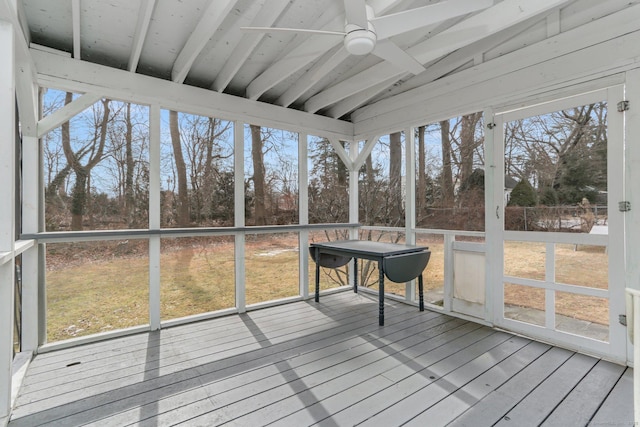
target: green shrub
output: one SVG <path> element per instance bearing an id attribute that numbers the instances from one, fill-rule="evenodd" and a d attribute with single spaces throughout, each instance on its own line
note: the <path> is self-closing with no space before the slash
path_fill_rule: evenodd
<path id="1" fill-rule="evenodd" d="M 532 207 L 537 205 L 537 199 L 535 191 L 531 185 L 529 184 L 527 180 L 521 180 L 514 188 L 511 193 L 509 201 L 507 206 L 515 206 Z"/>

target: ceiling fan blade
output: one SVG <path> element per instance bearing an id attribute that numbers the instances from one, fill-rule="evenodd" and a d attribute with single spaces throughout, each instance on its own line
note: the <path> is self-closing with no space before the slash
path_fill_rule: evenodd
<path id="1" fill-rule="evenodd" d="M 378 40 L 376 45 L 372 53 L 377 56 L 396 66 L 405 70 L 415 75 L 419 74 L 426 69 L 412 56 L 407 53 L 389 40 Z"/>
<path id="2" fill-rule="evenodd" d="M 340 36 L 344 37 L 346 33 L 342 32 L 334 31 L 323 30 L 303 29 L 292 28 L 272 27 L 240 27 L 241 31 L 256 32 L 267 33 L 278 32 L 301 33 L 306 33 L 322 35 L 327 35 Z"/>
<path id="3" fill-rule="evenodd" d="M 390 37 L 452 18 L 487 8 L 493 5 L 493 0 L 450 0 L 397 13 L 374 18 L 371 21 L 374 27 L 378 39 L 382 39 Z"/>
<path id="4" fill-rule="evenodd" d="M 347 24 L 352 24 L 364 29 L 368 29 L 368 22 L 366 10 L 366 5 L 365 0 L 344 0 L 345 11 L 346 19 Z"/>

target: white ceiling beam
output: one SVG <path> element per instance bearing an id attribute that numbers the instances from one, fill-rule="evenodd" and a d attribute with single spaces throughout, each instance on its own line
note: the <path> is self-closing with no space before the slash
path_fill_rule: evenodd
<path id="1" fill-rule="evenodd" d="M 154 8 L 155 8 L 156 0 L 142 0 L 140 4 L 135 32 L 131 51 L 128 63 L 128 70 L 132 72 L 136 71 L 139 61 L 141 53 L 150 23 Z"/>
<path id="2" fill-rule="evenodd" d="M 275 104 L 287 107 L 293 103 L 316 84 L 334 70 L 340 64 L 351 55 L 340 45 L 336 52 L 326 60 L 319 59 L 308 71 L 292 84 L 277 100 Z"/>
<path id="3" fill-rule="evenodd" d="M 415 76 L 393 88 L 396 93 L 402 93 L 430 83 L 454 71 L 473 60 L 476 66 L 484 61 L 477 62 L 478 58 L 482 58 L 484 53 L 515 37 L 526 30 L 518 26 L 514 26 L 457 50 L 431 65 L 427 66 L 427 70 L 419 75 Z M 337 103 L 327 110 L 327 114 L 331 117 L 338 118 L 370 100 L 379 93 L 378 86 L 374 86 Z M 399 108 L 403 106 L 402 101 L 398 100 L 390 105 L 386 108 Z M 394 86 L 396 79 L 390 79 L 388 87 Z"/>
<path id="4" fill-rule="evenodd" d="M 637 24 L 640 19 L 640 4 L 534 44 L 426 85 L 381 101 L 356 111 L 351 116 L 355 127 L 356 137 L 423 123 L 436 121 L 453 115 L 461 115 L 480 110 L 488 105 L 514 105 L 506 108 L 516 108 L 524 97 L 535 97 L 535 103 L 552 96 L 557 98 L 622 82 L 625 74 L 619 74 L 632 67 L 637 67 L 640 48 L 640 35 Z"/>
<path id="5" fill-rule="evenodd" d="M 343 37 L 337 36 L 315 35 L 311 35 L 301 43 L 257 77 L 247 86 L 246 93 L 247 98 L 255 100 L 267 91 L 273 87 L 312 62 L 338 44 L 342 43 Z M 322 28 L 334 31 L 342 31 L 341 29 L 344 25 L 344 17 L 341 15 L 331 20 L 331 22 Z"/>
<path id="6" fill-rule="evenodd" d="M 371 6 L 374 11 L 374 16 L 380 16 L 385 14 L 403 2 L 405 0 L 369 0 L 367 3 Z"/>
<path id="7" fill-rule="evenodd" d="M 483 38 L 489 36 L 516 24 L 549 11 L 566 3 L 571 0 L 541 0 L 534 2 L 523 0 L 505 0 L 459 23 L 406 51 L 423 64 L 436 59 Z M 315 112 L 321 109 L 375 85 L 382 79 L 396 77 L 401 78 L 405 73 L 385 61 L 376 65 L 317 94 L 308 100 L 305 104 L 305 111 Z"/>
<path id="8" fill-rule="evenodd" d="M 15 2 L 8 0 L 0 0 L 0 19 L 9 22 L 13 25 L 14 33 L 14 37 L 16 73 L 15 75 L 16 83 L 16 96 L 20 117 L 23 134 L 27 136 L 35 136 L 36 132 L 37 114 L 37 88 L 35 84 L 37 77 L 35 70 L 35 65 L 31 57 L 29 48 L 28 39 L 25 38 L 25 33 L 29 32 L 25 21 L 23 20 L 24 27 L 21 25 L 19 13 L 15 8 Z"/>
<path id="9" fill-rule="evenodd" d="M 237 120 L 262 126 L 307 133 L 325 137 L 334 136 L 342 139 L 351 140 L 353 136 L 353 125 L 348 122 L 310 114 L 305 112 L 285 108 L 192 86 L 177 83 L 83 61 L 76 61 L 66 57 L 32 49 L 31 54 L 38 72 L 37 81 L 41 86 L 81 93 L 101 93 L 104 97 L 142 104 L 160 104 L 163 108 L 227 120 Z"/>
<path id="10" fill-rule="evenodd" d="M 380 79 L 399 79 L 408 74 L 405 70 L 400 70 L 395 66 L 386 61 L 383 61 L 321 92 L 311 97 L 305 103 L 304 108 L 306 112 L 314 113 L 323 108 L 329 106 L 369 88 L 379 83 Z"/>
<path id="11" fill-rule="evenodd" d="M 81 9 L 80 4 L 80 0 L 72 0 L 72 26 L 73 48 L 73 58 L 80 60 L 81 58 L 81 52 L 80 29 L 80 13 Z"/>
<path id="12" fill-rule="evenodd" d="M 214 90 L 220 92 L 224 91 L 232 79 L 251 55 L 262 39 L 265 37 L 266 33 L 259 33 L 251 32 L 243 35 L 240 41 L 234 49 L 230 57 L 226 60 L 224 65 L 216 77 L 211 87 Z M 254 27 L 269 27 L 273 25 L 290 3 L 289 0 L 268 0 L 263 6 L 249 26 Z"/>
<path id="13" fill-rule="evenodd" d="M 560 33 L 561 29 L 561 25 L 560 10 L 558 9 L 549 14 L 546 19 L 547 23 L 547 37 L 551 37 L 556 35 Z"/>
<path id="14" fill-rule="evenodd" d="M 100 100 L 103 96 L 93 93 L 85 93 L 70 103 L 62 107 L 50 114 L 40 120 L 37 125 L 37 137 L 40 138 L 74 117 Z"/>
<path id="15" fill-rule="evenodd" d="M 276 102 L 276 104 L 287 107 L 293 103 L 347 59 L 351 55 L 342 48 L 342 43 L 336 53 L 324 61 L 317 63 L 287 89 Z M 373 8 L 375 16 L 381 16 L 400 4 L 404 0 L 374 0 L 367 3 Z M 362 104 L 356 103 L 352 109 Z M 342 116 L 344 113 L 338 116 L 330 115 L 335 118 Z M 380 85 L 375 86 L 380 88 Z"/>
<path id="16" fill-rule="evenodd" d="M 16 6 L 18 19 L 22 33 L 23 38 L 26 40 L 27 45 L 29 45 L 31 41 L 30 33 L 26 15 L 24 8 L 23 2 L 19 1 L 20 2 L 16 2 Z"/>
<path id="17" fill-rule="evenodd" d="M 519 69 L 530 67 L 590 46 L 606 40 L 615 39 L 630 32 L 638 30 L 637 24 L 640 19 L 640 4 L 618 12 L 550 38 L 486 62 L 480 66 L 457 73 L 446 79 L 420 85 L 412 89 L 362 108 L 351 115 L 354 122 L 377 119 L 382 111 L 392 111 L 400 109 L 412 104 L 419 100 L 446 93 L 452 87 L 468 87 L 486 80 L 494 76 L 505 75 Z"/>
<path id="18" fill-rule="evenodd" d="M 227 15 L 235 5 L 238 0 L 210 0 L 209 4 L 204 11 L 200 20 L 192 32 L 176 60 L 172 72 L 172 80 L 177 83 L 183 83 L 187 75 L 196 59 L 209 40 L 215 33 Z"/>
<path id="19" fill-rule="evenodd" d="M 394 85 L 398 80 L 394 77 L 383 81 L 361 92 L 343 100 L 335 104 L 330 108 L 326 112 L 329 117 L 340 118 L 349 112 L 354 110 L 385 90 Z"/>

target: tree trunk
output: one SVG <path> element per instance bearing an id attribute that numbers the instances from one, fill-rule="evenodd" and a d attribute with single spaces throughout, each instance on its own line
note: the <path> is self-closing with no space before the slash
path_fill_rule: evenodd
<path id="1" fill-rule="evenodd" d="M 364 217 L 360 221 L 365 225 L 374 225 L 375 221 L 375 216 L 374 211 L 376 207 L 375 204 L 375 174 L 373 164 L 372 156 L 370 153 L 365 160 L 366 170 L 366 187 L 365 191 L 361 191 L 359 195 L 359 205 L 363 208 Z"/>
<path id="2" fill-rule="evenodd" d="M 466 115 L 461 118 L 461 131 L 460 138 L 461 142 L 460 153 L 461 160 L 460 177 L 460 183 L 465 184 L 473 171 L 473 164 L 474 152 L 476 147 L 475 134 L 475 130 L 477 123 L 481 116 L 481 113 L 476 113 L 472 114 Z"/>
<path id="3" fill-rule="evenodd" d="M 255 225 L 267 225 L 267 219 L 265 201 L 265 172 L 263 154 L 263 144 L 260 127 L 255 125 L 250 125 L 252 140 L 252 148 L 253 176 L 255 203 Z"/>
<path id="4" fill-rule="evenodd" d="M 79 168 L 75 170 L 75 183 L 72 192 L 72 198 L 71 211 L 72 217 L 71 226 L 71 230 L 75 231 L 79 231 L 83 229 L 83 215 L 86 203 L 86 196 L 87 174 L 84 168 Z"/>
<path id="5" fill-rule="evenodd" d="M 418 156 L 417 171 L 418 175 L 416 205 L 417 219 L 422 218 L 426 202 L 426 164 L 425 141 L 425 126 L 420 126 L 418 129 Z"/>
<path id="6" fill-rule="evenodd" d="M 451 148 L 450 125 L 448 120 L 440 121 L 441 131 L 442 153 L 442 162 L 443 166 L 442 173 L 442 203 L 443 207 L 453 207 L 454 197 L 454 190 L 452 169 Z"/>
<path id="7" fill-rule="evenodd" d="M 346 186 L 347 184 L 348 171 L 346 166 L 338 155 L 337 153 L 333 152 L 336 160 L 338 184 L 342 186 Z M 344 148 L 345 144 L 344 141 L 340 141 L 340 145 Z"/>
<path id="8" fill-rule="evenodd" d="M 389 180 L 391 203 L 391 215 L 390 219 L 394 225 L 403 220 L 402 195 L 401 170 L 402 155 L 401 132 L 397 132 L 390 134 L 390 155 L 389 176 Z"/>
<path id="9" fill-rule="evenodd" d="M 135 167 L 133 155 L 132 138 L 131 105 L 127 102 L 125 117 L 126 122 L 125 139 L 125 163 L 126 167 L 125 174 L 125 208 L 127 224 L 133 227 L 134 219 L 135 205 L 133 183 L 134 167 Z"/>
<path id="10" fill-rule="evenodd" d="M 177 225 L 180 227 L 187 227 L 189 224 L 189 205 L 186 166 L 182 152 L 182 148 L 180 134 L 178 119 L 178 113 L 175 111 L 170 111 L 169 117 L 170 127 L 170 132 L 176 167 L 178 191 L 177 212 Z"/>
<path id="11" fill-rule="evenodd" d="M 215 132 L 216 122 L 214 118 L 209 118 L 206 138 L 206 148 L 202 190 L 203 208 L 203 214 L 207 220 L 211 220 L 213 217 L 213 198 L 215 182 L 213 158 L 213 152 L 215 137 Z"/>
<path id="12" fill-rule="evenodd" d="M 73 170 L 76 176 L 76 181 L 72 194 L 72 202 L 71 211 L 72 215 L 71 228 L 75 231 L 83 230 L 83 214 L 85 210 L 87 202 L 87 194 L 86 190 L 87 180 L 92 170 L 102 159 L 106 142 L 108 121 L 110 112 L 108 99 L 103 99 L 103 117 L 101 122 L 96 124 L 100 129 L 99 134 L 96 128 L 96 135 L 90 148 L 93 153 L 85 165 L 81 165 L 79 156 L 73 152 L 71 145 L 70 130 L 70 125 L 68 121 L 61 126 L 61 140 L 66 160 Z M 73 97 L 73 93 L 67 92 L 65 96 L 65 105 L 71 104 Z M 95 150 L 96 141 L 98 145 Z M 79 152 L 85 151 L 82 148 Z"/>

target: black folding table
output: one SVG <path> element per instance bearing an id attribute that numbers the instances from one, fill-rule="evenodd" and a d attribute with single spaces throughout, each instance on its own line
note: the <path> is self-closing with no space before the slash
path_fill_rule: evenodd
<path id="1" fill-rule="evenodd" d="M 354 292 L 358 291 L 357 268 L 357 259 L 377 260 L 379 273 L 379 325 L 384 325 L 384 280 L 385 274 L 390 280 L 400 283 L 419 278 L 419 305 L 420 311 L 424 311 L 423 292 L 423 282 L 422 273 L 429 260 L 430 251 L 424 246 L 377 242 L 365 240 L 343 240 L 321 243 L 311 243 L 310 252 L 316 264 L 315 277 L 315 301 L 319 302 L 320 267 L 336 268 L 347 264 L 350 260 L 354 258 Z"/>

